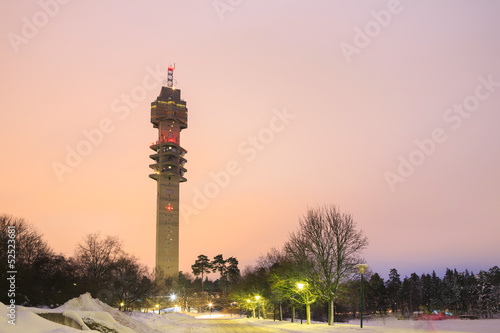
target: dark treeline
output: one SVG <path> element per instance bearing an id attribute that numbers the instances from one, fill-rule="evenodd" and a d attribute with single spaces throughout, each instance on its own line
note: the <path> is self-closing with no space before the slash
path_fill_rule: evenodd
<path id="1" fill-rule="evenodd" d="M 368 312 L 382 314 L 389 312 L 399 313 L 404 317 L 409 318 L 416 312 L 429 313 L 433 311 L 447 311 L 456 315 L 474 315 L 484 318 L 488 318 L 499 312 L 500 288 L 500 270 L 498 266 L 494 266 L 487 271 L 481 271 L 477 274 L 467 271 L 459 272 L 455 269 L 447 269 L 443 278 L 438 277 L 435 272 L 419 275 L 413 273 L 408 277 L 401 278 L 396 269 L 391 269 L 387 282 L 376 273 L 369 272 L 365 277 L 365 308 Z M 349 297 L 341 302 L 349 311 L 359 311 L 359 298 L 360 280 L 356 279 L 347 283 L 346 287 Z"/>
<path id="2" fill-rule="evenodd" d="M 0 259 L 5 268 L 8 261 L 8 226 L 14 226 L 15 234 L 15 296 L 11 297 L 7 292 L 0 293 L 0 301 L 6 305 L 13 298 L 16 304 L 28 306 L 46 306 L 55 307 L 86 292 L 113 306 L 136 304 L 139 300 L 146 308 L 150 299 L 165 289 L 165 284 L 158 285 L 153 277 L 153 273 L 148 271 L 146 267 L 140 264 L 135 257 L 124 252 L 121 243 L 116 237 L 93 234 L 86 235 L 76 247 L 74 257 L 68 257 L 54 252 L 33 225 L 21 218 L 17 218 L 7 215 L 0 215 Z M 1 291 L 7 291 L 10 287 L 10 283 L 7 279 L 7 268 L 0 271 Z"/>
<path id="3" fill-rule="evenodd" d="M 16 305 L 56 307 L 75 297 L 88 292 L 94 297 L 114 307 L 131 310 L 149 309 L 157 310 L 178 305 L 183 310 L 194 308 L 205 309 L 212 298 L 216 304 L 226 304 L 227 292 L 239 277 L 238 261 L 234 258 L 223 259 L 222 255 L 216 256 L 213 261 L 207 260 L 210 264 L 209 273 L 218 272 L 221 278 L 214 281 L 194 277 L 190 274 L 181 272 L 177 277 L 167 277 L 139 263 L 137 258 L 125 252 L 119 239 L 112 236 L 103 236 L 98 233 L 86 235 L 75 247 L 74 256 L 68 257 L 54 252 L 33 225 L 21 218 L 16 218 L 9 215 L 0 215 L 0 259 L 3 264 L 4 269 L 0 271 L 0 285 L 1 289 L 0 302 L 7 304 L 14 298 Z M 14 226 L 15 234 L 15 258 L 14 269 L 7 269 L 8 255 L 9 226 Z M 16 270 L 14 297 L 9 295 L 10 281 L 7 280 L 9 270 Z M 200 273 L 198 264 L 193 265 L 195 276 Z"/>
<path id="4" fill-rule="evenodd" d="M 93 234 L 86 235 L 75 248 L 74 256 L 70 257 L 55 253 L 32 225 L 23 219 L 4 215 L 0 216 L 0 261 L 7 263 L 8 225 L 14 225 L 16 232 L 16 286 L 15 295 L 16 305 L 57 307 L 70 299 L 87 292 L 114 307 L 133 310 L 146 309 L 156 310 L 177 306 L 183 311 L 207 311 L 211 309 L 256 317 L 297 320 L 299 316 L 329 323 L 344 321 L 359 315 L 360 305 L 360 275 L 355 265 L 364 263 L 358 252 L 367 246 L 367 240 L 356 227 L 350 215 L 341 213 L 333 205 L 321 208 L 309 210 L 300 221 L 300 228 L 291 234 L 281 250 L 273 249 L 259 259 L 257 266 L 245 268 L 241 274 L 235 257 L 225 258 L 220 254 L 211 259 L 204 255 L 199 255 L 192 265 L 192 274 L 180 272 L 177 278 L 166 278 L 140 264 L 135 257 L 123 251 L 121 243 L 116 237 Z M 387 281 L 369 270 L 364 273 L 364 312 L 379 315 L 391 314 L 408 319 L 416 312 L 448 311 L 456 315 L 468 314 L 484 318 L 492 317 L 500 312 L 500 269 L 496 266 L 478 273 L 448 269 L 442 279 L 434 273 L 401 277 L 395 269 L 391 269 Z M 4 291 L 9 289 L 7 268 L 0 272 L 0 285 Z M 11 300 L 7 292 L 1 292 L 0 301 L 5 304 Z M 206 276 L 215 273 L 217 278 L 213 281 Z"/>
<path id="5" fill-rule="evenodd" d="M 495 266 L 487 271 L 481 271 L 477 274 L 468 271 L 460 272 L 448 268 L 445 275 L 442 279 L 434 273 L 418 275 L 414 273 L 407 277 L 401 278 L 396 269 L 391 269 L 388 280 L 384 281 L 378 273 L 367 271 L 364 276 L 364 314 L 386 315 L 390 314 L 407 319 L 413 317 L 415 313 L 447 312 L 457 315 L 473 315 L 483 318 L 490 318 L 500 312 L 500 268 Z M 278 317 L 297 318 L 299 306 L 304 314 L 304 302 L 285 295 L 284 291 L 276 286 L 276 271 L 280 265 L 275 262 L 270 265 L 268 258 L 262 258 L 259 266 L 244 271 L 238 284 L 233 287 L 232 299 L 239 301 L 251 314 L 256 308 L 254 297 L 258 295 L 262 296 L 259 305 L 262 312 Z M 342 322 L 359 315 L 360 304 L 360 275 L 342 284 L 339 288 L 338 296 L 335 300 L 335 322 Z M 328 303 L 319 297 L 311 305 L 312 319 L 320 321 L 328 321 Z M 252 301 L 245 307 L 246 298 Z M 297 289 L 293 293 L 298 294 Z"/>

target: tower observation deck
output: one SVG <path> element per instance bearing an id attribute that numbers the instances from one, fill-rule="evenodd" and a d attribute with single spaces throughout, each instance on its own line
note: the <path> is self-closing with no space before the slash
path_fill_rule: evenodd
<path id="1" fill-rule="evenodd" d="M 179 184 L 186 181 L 184 174 L 187 170 L 183 167 L 187 161 L 183 156 L 188 152 L 180 146 L 180 132 L 187 127 L 187 111 L 186 102 L 181 99 L 181 91 L 172 87 L 172 78 L 173 67 L 169 67 L 169 83 L 167 87 L 163 86 L 159 95 L 155 101 L 151 103 L 151 122 L 154 128 L 158 128 L 158 140 L 149 147 L 155 152 L 149 157 L 155 161 L 149 166 L 154 172 L 148 176 L 157 181 L 156 235 L 156 265 L 157 273 L 161 272 L 166 276 L 178 277 L 179 268 Z"/>

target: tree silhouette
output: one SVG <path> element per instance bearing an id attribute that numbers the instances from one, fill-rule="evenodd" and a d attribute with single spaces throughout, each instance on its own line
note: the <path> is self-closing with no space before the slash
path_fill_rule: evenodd
<path id="1" fill-rule="evenodd" d="M 212 262 L 212 272 L 216 272 L 218 271 L 220 273 L 221 285 L 222 292 L 224 295 L 225 291 L 224 280 L 225 280 L 227 273 L 226 260 L 223 259 L 223 254 L 218 254 L 220 255 L 215 256 Z"/>
<path id="2" fill-rule="evenodd" d="M 212 269 L 212 264 L 206 255 L 199 255 L 197 260 L 195 262 L 191 267 L 195 276 L 201 275 L 201 291 L 203 291 L 204 277 L 205 273 L 210 273 Z"/>

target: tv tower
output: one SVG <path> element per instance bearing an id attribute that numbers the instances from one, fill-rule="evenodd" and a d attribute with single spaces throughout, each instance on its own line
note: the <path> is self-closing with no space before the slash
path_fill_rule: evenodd
<path id="1" fill-rule="evenodd" d="M 158 128 L 158 140 L 149 147 L 155 152 L 150 156 L 155 162 L 149 166 L 153 169 L 153 174 L 148 176 L 157 181 L 156 235 L 156 263 L 157 275 L 160 271 L 166 276 L 178 277 L 179 268 L 179 184 L 186 181 L 184 174 L 187 170 L 183 167 L 187 161 L 183 156 L 188 152 L 180 146 L 180 131 L 187 128 L 187 111 L 186 102 L 181 99 L 181 91 L 173 86 L 173 73 L 175 65 L 168 67 L 167 86 L 162 86 L 160 94 L 151 104 L 151 122 L 154 128 Z"/>

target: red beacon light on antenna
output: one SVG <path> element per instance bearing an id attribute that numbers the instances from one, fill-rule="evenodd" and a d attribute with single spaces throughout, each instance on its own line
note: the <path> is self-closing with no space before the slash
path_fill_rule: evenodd
<path id="1" fill-rule="evenodd" d="M 171 65 L 168 66 L 167 81 L 167 87 L 173 88 L 173 72 L 175 68 L 175 62 L 173 66 Z"/>
<path id="2" fill-rule="evenodd" d="M 173 208 L 169 203 L 166 207 L 166 210 L 170 212 L 171 210 L 172 212 Z"/>

